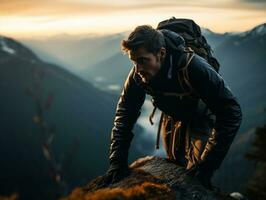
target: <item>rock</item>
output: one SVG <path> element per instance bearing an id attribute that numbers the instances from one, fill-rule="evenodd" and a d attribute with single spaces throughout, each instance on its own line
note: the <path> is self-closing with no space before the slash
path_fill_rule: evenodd
<path id="1" fill-rule="evenodd" d="M 237 200 L 247 200 L 247 198 L 240 193 L 238 192 L 234 192 L 230 194 L 230 196 Z"/>
<path id="2" fill-rule="evenodd" d="M 196 180 L 184 174 L 185 169 L 168 160 L 163 158 L 149 156 L 137 160 L 130 165 L 132 172 L 129 176 L 114 184 L 108 185 L 105 181 L 106 176 L 105 175 L 98 177 L 85 186 L 84 187 L 75 189 L 70 195 L 61 199 L 62 200 L 130 200 L 149 199 L 156 200 L 158 199 L 177 200 L 230 200 L 235 199 L 221 192 L 212 191 L 205 188 Z"/>

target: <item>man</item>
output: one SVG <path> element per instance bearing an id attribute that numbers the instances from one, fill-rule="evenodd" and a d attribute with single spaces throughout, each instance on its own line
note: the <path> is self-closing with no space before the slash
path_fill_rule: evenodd
<path id="1" fill-rule="evenodd" d="M 144 102 L 146 93 L 152 96 L 154 101 L 154 105 L 162 111 L 163 115 L 163 120 L 162 124 L 164 145 L 169 159 L 186 168 L 189 174 L 197 178 L 206 187 L 212 189 L 211 178 L 215 170 L 219 168 L 240 126 L 242 118 L 242 114 L 240 106 L 232 92 L 221 76 L 210 66 L 206 60 L 190 51 L 192 56 L 187 56 L 189 52 L 185 46 L 184 39 L 178 34 L 168 30 L 157 30 L 148 25 L 137 26 L 134 31 L 130 34 L 127 40 L 122 40 L 122 50 L 127 53 L 134 66 L 131 70 L 124 84 L 123 90 L 118 102 L 114 122 L 114 126 L 112 130 L 109 156 L 110 162 L 110 166 L 107 173 L 111 182 L 119 181 L 130 173 L 128 166 L 128 152 L 133 135 L 132 130 L 140 114 L 140 110 Z M 178 75 L 179 70 L 185 66 L 189 81 L 186 81 L 187 85 L 182 85 L 182 76 Z M 191 88 L 189 93 L 183 92 Z"/>

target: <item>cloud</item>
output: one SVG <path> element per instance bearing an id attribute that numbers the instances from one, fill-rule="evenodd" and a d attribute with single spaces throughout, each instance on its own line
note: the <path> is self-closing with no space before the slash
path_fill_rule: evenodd
<path id="1" fill-rule="evenodd" d="M 114 0 L 108 4 L 103 0 L 47 0 L 43 1 L 39 0 L 0 0 L 0 29 L 4 34 L 23 35 L 53 34 L 65 32 L 70 34 L 91 33 L 104 33 L 119 32 L 132 29 L 141 23 L 150 24 L 156 26 L 159 21 L 166 19 L 172 16 L 183 18 L 189 18 L 193 19 L 198 23 L 217 32 L 246 30 L 256 24 L 261 23 L 266 21 L 265 7 L 261 6 L 255 6 L 250 3 L 244 3 L 245 0 L 221 0 L 215 2 L 210 0 L 193 0 L 189 1 L 171 0 L 160 1 L 158 0 L 147 0 L 143 1 L 137 0 Z"/>
<path id="2" fill-rule="evenodd" d="M 1 11 L 0 16 L 32 16 L 51 15 L 55 16 L 80 15 L 98 15 L 124 11 L 137 10 L 149 9 L 156 8 L 164 8 L 174 6 L 179 6 L 187 4 L 181 4 L 177 2 L 170 2 L 172 1 L 161 3 L 163 2 L 149 1 L 145 2 L 145 3 L 134 0 L 128 1 L 123 1 L 117 0 L 112 3 L 105 3 L 100 0 L 96 1 L 87 1 L 61 0 L 48 0 L 44 1 L 28 0 L 1 0 L 0 9 Z"/>
<path id="3" fill-rule="evenodd" d="M 256 3 L 261 3 L 266 4 L 266 0 L 242 0 L 243 2 Z"/>
<path id="4" fill-rule="evenodd" d="M 254 8 L 254 6 L 258 8 L 262 8 L 265 9 L 266 5 L 266 0 L 238 0 L 238 2 L 246 5 L 253 6 Z"/>
<path id="5" fill-rule="evenodd" d="M 9 1 L 5 0 L 1 0 L 0 8 L 2 16 L 13 16 L 11 15 L 19 16 L 17 15 L 24 16 L 34 16 L 49 15 L 58 16 L 77 15 L 84 14 L 91 15 L 111 12 L 119 9 L 115 6 L 93 3 L 88 4 L 79 2 L 63 2 L 56 0 L 53 1 L 49 0 L 44 1 L 24 0 L 13 0 Z"/>
<path id="6" fill-rule="evenodd" d="M 96 1 L 96 0 L 87 1 L 81 0 L 77 1 L 71 0 L 48 0 L 44 1 L 28 0 L 1 0 L 0 8 L 1 12 L 0 15 L 3 16 L 63 16 L 69 17 L 74 16 L 81 16 L 85 15 L 89 16 L 100 15 L 104 15 L 116 12 L 120 12 L 144 10 L 150 10 L 156 8 L 163 8 L 183 7 L 181 6 L 194 8 L 198 7 L 218 9 L 224 8 L 225 9 L 262 9 L 259 7 L 249 6 L 249 4 L 244 4 L 240 2 L 254 2 L 253 0 L 223 0 L 219 1 L 219 3 L 208 0 L 193 0 L 189 1 L 173 0 L 167 0 L 163 2 L 156 0 L 147 0 L 144 2 L 139 0 L 135 0 L 127 1 L 117 0 L 111 3 L 105 3 L 101 0 Z M 266 1 L 259 0 L 255 0 L 255 2 L 262 2 L 265 3 Z"/>

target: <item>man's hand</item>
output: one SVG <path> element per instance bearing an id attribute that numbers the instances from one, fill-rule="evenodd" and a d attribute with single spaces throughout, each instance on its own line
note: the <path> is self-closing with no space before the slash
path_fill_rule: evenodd
<path id="1" fill-rule="evenodd" d="M 193 166 L 189 169 L 186 170 L 186 175 L 196 178 L 204 187 L 208 189 L 213 190 L 213 187 L 211 183 L 211 179 L 213 175 L 214 171 L 210 169 L 205 168 L 204 163 L 200 163 L 198 164 Z"/>
<path id="2" fill-rule="evenodd" d="M 130 175 L 131 171 L 128 167 L 129 166 L 123 166 L 113 167 L 111 166 L 108 170 L 106 174 L 107 178 L 108 185 L 109 184 L 113 184 L 120 181 L 121 180 Z"/>

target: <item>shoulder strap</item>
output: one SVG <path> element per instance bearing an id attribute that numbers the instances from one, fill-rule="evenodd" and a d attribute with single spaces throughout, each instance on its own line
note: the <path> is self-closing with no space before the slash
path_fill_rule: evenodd
<path id="1" fill-rule="evenodd" d="M 180 68 L 178 71 L 178 80 L 183 91 L 187 91 L 186 90 L 184 87 L 183 83 L 185 83 L 189 89 L 188 93 L 192 94 L 191 93 L 195 92 L 195 91 L 190 83 L 188 73 L 188 67 L 194 56 L 194 52 L 192 50 L 191 52 L 187 52 L 186 61 L 186 65 L 185 63 L 184 67 Z"/>
<path id="2" fill-rule="evenodd" d="M 188 67 L 192 60 L 194 56 L 195 55 L 193 50 L 189 47 L 185 47 L 184 51 L 186 55 L 185 62 L 184 66 L 179 69 L 178 69 L 177 73 L 178 83 L 179 83 L 181 88 L 184 92 L 180 93 L 171 93 L 163 92 L 162 94 L 166 96 L 175 96 L 181 99 L 185 96 L 188 96 L 194 94 L 192 93 L 197 94 L 197 92 L 195 91 L 190 83 L 188 73 Z M 179 65 L 183 64 L 182 63 L 182 60 L 180 60 L 178 64 Z M 186 85 L 188 88 L 187 90 L 185 87 Z"/>

